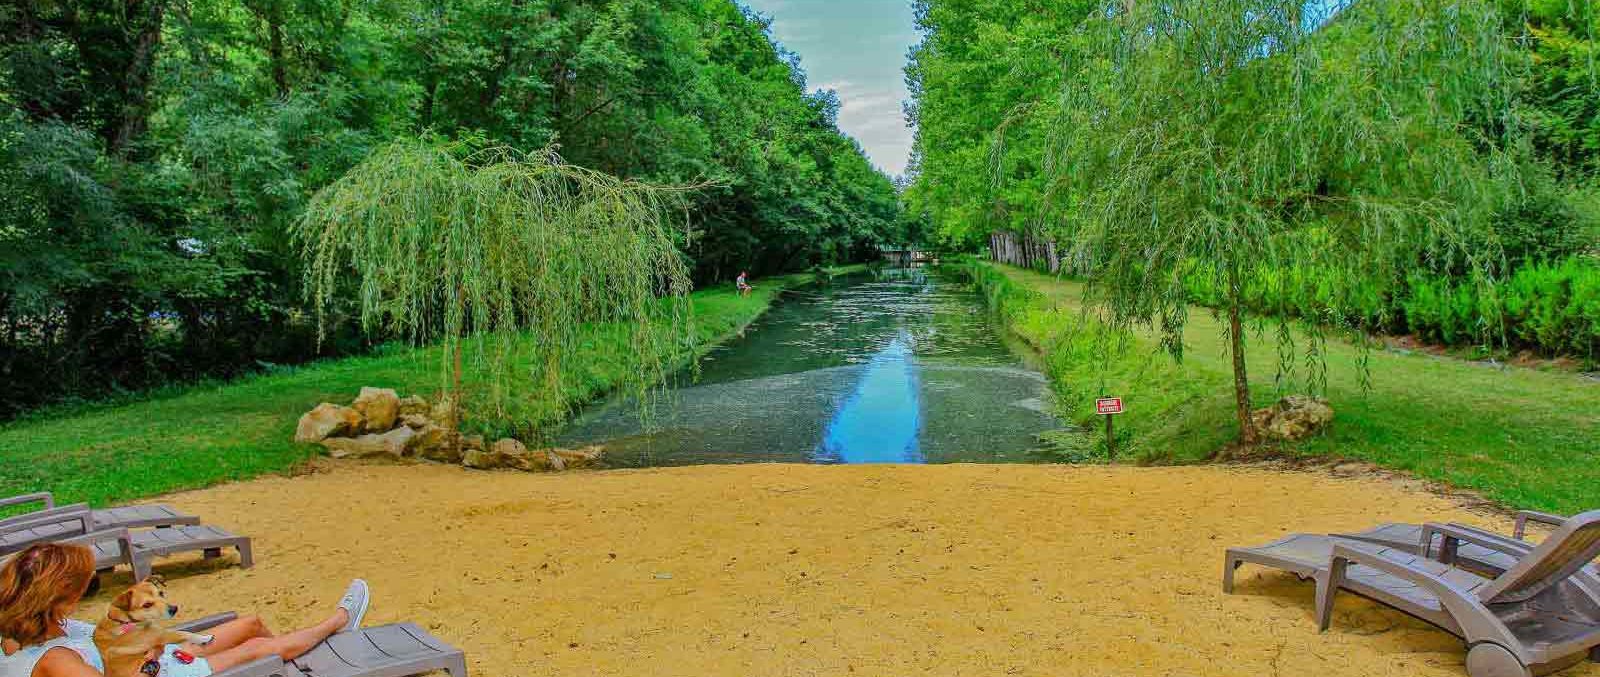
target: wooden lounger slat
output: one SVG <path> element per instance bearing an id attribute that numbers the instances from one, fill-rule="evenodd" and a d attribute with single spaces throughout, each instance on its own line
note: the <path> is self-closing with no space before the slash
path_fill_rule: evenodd
<path id="1" fill-rule="evenodd" d="M 336 634 L 304 656 L 291 662 L 307 677 L 403 677 L 443 669 L 455 677 L 465 677 L 465 660 L 461 651 L 450 647 L 413 623 L 401 623 L 362 629 L 357 632 Z"/>
<path id="2" fill-rule="evenodd" d="M 83 529 L 75 523 L 53 523 L 24 529 L 0 535 L 0 551 L 9 552 L 12 548 L 19 549 L 23 546 L 37 542 L 83 533 Z"/>
<path id="3" fill-rule="evenodd" d="M 185 514 L 167 505 L 141 505 L 137 506 L 123 506 L 92 511 L 93 519 L 97 526 L 138 528 L 151 527 L 164 527 L 200 524 L 200 518 Z"/>

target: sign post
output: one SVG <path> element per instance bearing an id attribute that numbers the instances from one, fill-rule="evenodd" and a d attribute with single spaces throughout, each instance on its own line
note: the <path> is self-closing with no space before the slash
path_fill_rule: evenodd
<path id="1" fill-rule="evenodd" d="M 1108 458 L 1115 460 L 1115 441 L 1113 429 L 1113 416 L 1123 413 L 1124 409 L 1121 397 L 1105 397 L 1095 400 L 1096 413 L 1105 417 L 1106 439 Z"/>

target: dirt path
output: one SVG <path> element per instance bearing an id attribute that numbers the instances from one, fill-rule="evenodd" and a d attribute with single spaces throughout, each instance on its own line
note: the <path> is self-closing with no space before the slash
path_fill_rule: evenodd
<path id="1" fill-rule="evenodd" d="M 1229 675 L 1464 675 L 1459 644 L 1443 632 L 1352 597 L 1341 601 L 1333 630 L 1319 635 L 1310 621 L 1312 588 L 1289 577 L 1246 568 L 1235 596 L 1219 593 L 1222 550 L 1227 545 L 1263 542 L 1290 528 L 1313 531 L 1357 529 L 1382 520 L 1452 519 L 1506 529 L 1503 518 L 1468 513 L 1443 498 L 1376 480 L 1219 467 L 1149 469 L 1045 466 L 833 467 L 766 465 L 540 475 L 476 473 L 445 467 L 346 466 L 310 476 L 266 479 L 168 497 L 170 502 L 256 537 L 259 565 L 248 572 L 189 562 L 161 566 L 187 616 L 229 609 L 256 610 L 278 629 L 325 612 L 350 576 L 368 577 L 376 593 L 370 622 L 412 619 L 467 650 L 475 677 L 542 675 Z M 118 575 L 84 615 L 96 614 L 127 578 Z M 1589 664 L 1565 675 L 1600 677 L 1600 666 Z"/>

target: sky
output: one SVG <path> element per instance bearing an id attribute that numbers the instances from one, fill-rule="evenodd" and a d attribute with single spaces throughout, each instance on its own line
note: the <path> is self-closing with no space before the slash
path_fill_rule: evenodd
<path id="1" fill-rule="evenodd" d="M 841 102 L 838 124 L 841 129 L 861 143 L 872 163 L 892 176 L 903 174 L 911 151 L 913 131 L 906 126 L 901 104 L 910 97 L 902 77 L 907 52 L 920 38 L 915 26 L 910 0 L 742 0 L 747 6 L 774 19 L 773 36 L 786 48 L 800 56 L 810 89 L 835 89 Z"/>

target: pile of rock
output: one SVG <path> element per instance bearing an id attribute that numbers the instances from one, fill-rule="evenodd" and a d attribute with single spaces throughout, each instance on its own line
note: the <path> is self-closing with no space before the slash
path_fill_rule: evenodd
<path id="1" fill-rule="evenodd" d="M 1273 440 L 1292 441 L 1304 439 L 1316 433 L 1331 423 L 1335 413 L 1326 399 L 1298 395 L 1291 395 L 1283 398 L 1272 406 L 1251 412 L 1253 421 L 1264 438 Z"/>
<path id="2" fill-rule="evenodd" d="M 334 458 L 414 458 L 481 469 L 509 468 L 527 471 L 554 471 L 597 465 L 603 453 L 601 448 L 530 450 L 519 441 L 507 438 L 486 445 L 482 436 L 460 434 L 446 425 L 453 417 L 453 404 L 446 398 L 433 406 L 419 396 L 401 398 L 394 390 L 366 387 L 348 407 L 324 402 L 301 417 L 294 438 L 296 442 L 321 444 Z"/>

